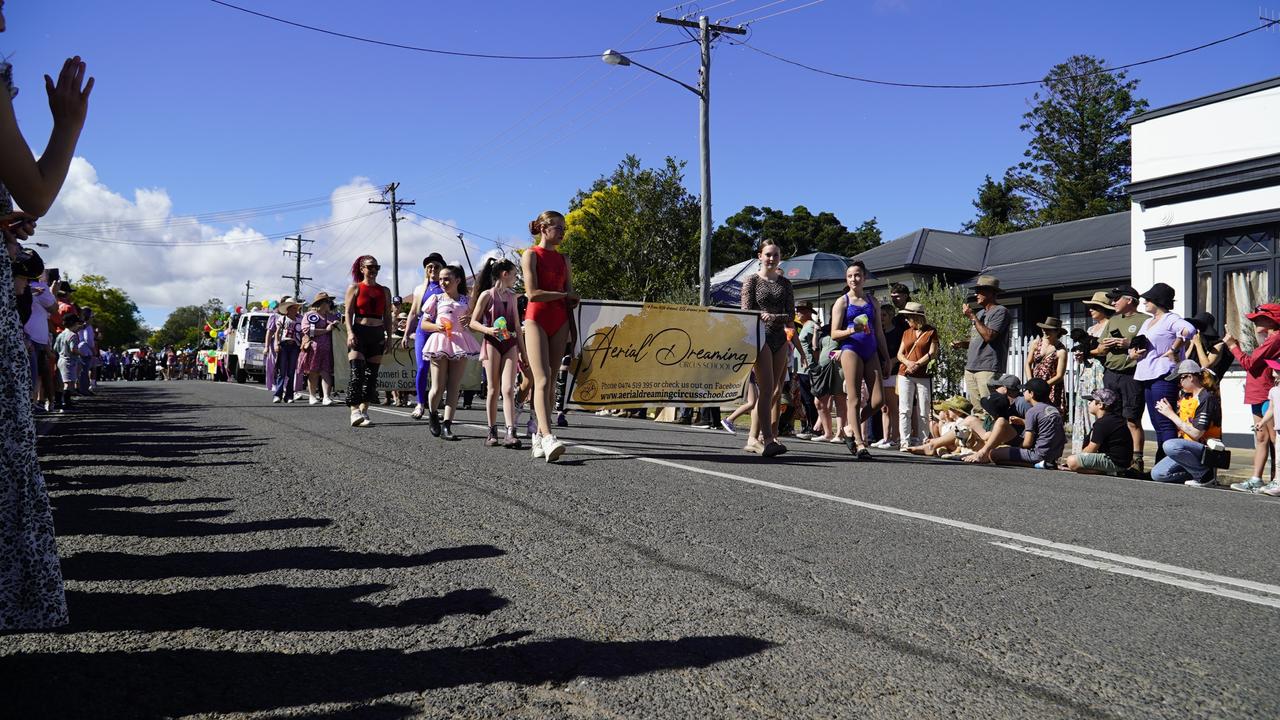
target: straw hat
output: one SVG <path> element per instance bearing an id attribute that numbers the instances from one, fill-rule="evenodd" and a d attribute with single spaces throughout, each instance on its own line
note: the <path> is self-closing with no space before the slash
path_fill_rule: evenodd
<path id="1" fill-rule="evenodd" d="M 285 296 L 278 304 L 276 310 L 280 314 L 286 314 L 289 307 L 301 307 L 301 303 L 292 297 L 290 296 Z"/>
<path id="2" fill-rule="evenodd" d="M 1115 311 L 1114 305 L 1110 303 L 1107 291 L 1099 291 L 1094 293 L 1092 297 L 1083 303 L 1085 306 L 1095 306 L 1108 311 Z"/>
<path id="3" fill-rule="evenodd" d="M 898 311 L 898 314 L 905 315 L 914 315 L 924 319 L 926 314 L 923 304 L 913 301 L 905 303 L 904 307 Z"/>
<path id="4" fill-rule="evenodd" d="M 1046 330 L 1051 330 L 1056 331 L 1061 334 L 1064 330 L 1061 319 L 1051 316 L 1043 322 L 1035 324 L 1040 328 Z"/>
<path id="5" fill-rule="evenodd" d="M 325 291 L 319 291 L 309 305 L 310 307 L 314 307 L 326 301 L 332 304 L 334 303 L 334 297 Z"/>

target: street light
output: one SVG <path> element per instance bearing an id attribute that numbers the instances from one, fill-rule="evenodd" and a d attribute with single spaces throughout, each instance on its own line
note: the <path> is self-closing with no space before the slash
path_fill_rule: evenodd
<path id="1" fill-rule="evenodd" d="M 695 87 L 631 59 L 611 48 L 602 54 L 602 62 L 617 66 L 636 66 L 676 83 L 698 96 L 700 100 L 700 166 L 701 188 L 701 230 L 699 270 L 700 304 L 707 307 L 710 303 L 711 204 L 709 121 L 710 27 L 706 17 L 701 17 L 699 24 L 701 35 L 701 64 L 699 87 Z"/>

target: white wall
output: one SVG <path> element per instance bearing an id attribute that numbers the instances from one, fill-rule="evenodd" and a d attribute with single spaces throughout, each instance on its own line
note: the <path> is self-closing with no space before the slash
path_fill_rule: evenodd
<path id="1" fill-rule="evenodd" d="M 1280 152 L 1280 87 L 1262 91 L 1134 124 L 1132 128 L 1132 179 L 1137 182 Z M 1144 209 L 1136 203 L 1132 204 L 1131 241 L 1132 284 L 1141 293 L 1156 282 L 1165 282 L 1176 289 L 1175 311 L 1185 316 L 1189 314 L 1192 288 L 1186 286 L 1187 270 L 1195 261 L 1188 247 L 1146 250 L 1145 230 L 1280 208 L 1280 187 L 1273 187 Z M 1224 433 L 1248 434 L 1252 420 L 1247 407 L 1243 405 L 1243 372 L 1233 371 L 1222 383 Z"/>
<path id="2" fill-rule="evenodd" d="M 1280 152 L 1280 135 L 1277 131 L 1280 115 L 1280 86 L 1153 119 L 1132 125 L 1132 181 L 1137 182 Z"/>

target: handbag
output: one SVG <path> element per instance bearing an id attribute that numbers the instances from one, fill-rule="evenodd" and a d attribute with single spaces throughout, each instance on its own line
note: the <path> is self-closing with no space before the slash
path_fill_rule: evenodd
<path id="1" fill-rule="evenodd" d="M 1205 445 L 1201 458 L 1201 464 L 1206 467 L 1220 469 L 1229 469 L 1231 465 L 1231 451 L 1225 448 L 1218 449 Z"/>

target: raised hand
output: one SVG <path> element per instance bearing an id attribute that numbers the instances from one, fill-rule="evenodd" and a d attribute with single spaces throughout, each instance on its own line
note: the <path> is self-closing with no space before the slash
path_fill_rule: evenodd
<path id="1" fill-rule="evenodd" d="M 78 129 L 83 126 L 87 114 L 88 100 L 95 82 L 94 78 L 90 77 L 85 81 L 86 64 L 78 56 L 66 60 L 56 82 L 48 75 L 44 76 L 52 116 L 55 124 L 68 124 Z"/>

